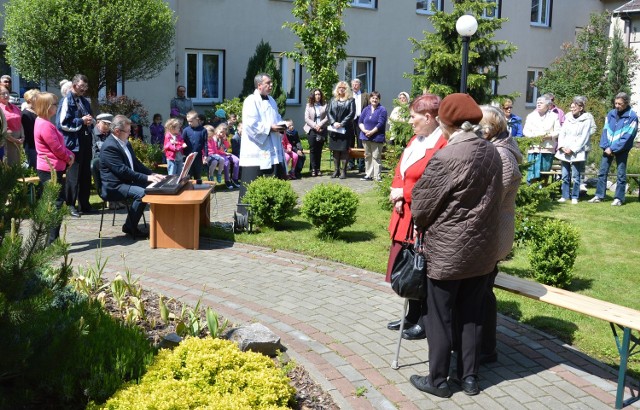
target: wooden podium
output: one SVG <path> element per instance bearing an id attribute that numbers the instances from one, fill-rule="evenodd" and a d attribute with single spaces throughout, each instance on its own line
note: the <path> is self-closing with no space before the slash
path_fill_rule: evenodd
<path id="1" fill-rule="evenodd" d="M 145 195 L 141 201 L 150 204 L 150 245 L 151 249 L 162 248 L 199 249 L 199 235 L 200 225 L 208 226 L 210 222 L 210 196 L 213 186 L 200 186 L 196 190 L 190 182 L 179 195 Z"/>

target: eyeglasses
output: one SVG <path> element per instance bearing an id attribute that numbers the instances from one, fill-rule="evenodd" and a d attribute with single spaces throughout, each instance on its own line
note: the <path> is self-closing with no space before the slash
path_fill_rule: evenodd
<path id="1" fill-rule="evenodd" d="M 4 97 L 8 97 L 10 94 L 6 92 L 2 92 L 1 94 L 0 92 L 0 96 Z"/>
<path id="2" fill-rule="evenodd" d="M 80 85 L 76 85 L 77 88 L 81 90 L 87 90 L 89 88 L 87 84 L 82 84 Z"/>
<path id="3" fill-rule="evenodd" d="M 511 110 L 512 108 L 512 106 L 506 106 L 502 108 L 505 110 Z"/>

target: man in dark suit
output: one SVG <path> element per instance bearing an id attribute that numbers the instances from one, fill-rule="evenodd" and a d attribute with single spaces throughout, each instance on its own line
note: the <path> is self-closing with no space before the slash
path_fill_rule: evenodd
<path id="1" fill-rule="evenodd" d="M 100 150 L 100 173 L 102 181 L 102 196 L 110 201 L 118 201 L 128 198 L 133 198 L 133 203 L 129 210 L 127 219 L 122 228 L 123 232 L 135 238 L 146 238 L 149 234 L 138 229 L 138 223 L 145 209 L 145 204 L 141 201 L 145 194 L 145 187 L 152 182 L 157 182 L 163 179 L 163 175 L 153 173 L 137 159 L 131 145 L 128 141 L 132 123 L 126 116 L 116 115 L 111 124 L 111 134 L 104 142 Z"/>
<path id="2" fill-rule="evenodd" d="M 356 106 L 356 114 L 353 120 L 354 137 L 349 146 L 352 147 L 364 148 L 362 142 L 358 137 L 360 131 L 358 123 L 362 110 L 369 105 L 369 93 L 361 91 L 361 80 L 354 78 L 351 83 L 351 85 Z M 362 174 L 365 170 L 364 158 L 360 158 L 358 161 L 358 170 Z M 349 159 L 349 169 L 355 169 L 355 163 L 354 159 Z"/>

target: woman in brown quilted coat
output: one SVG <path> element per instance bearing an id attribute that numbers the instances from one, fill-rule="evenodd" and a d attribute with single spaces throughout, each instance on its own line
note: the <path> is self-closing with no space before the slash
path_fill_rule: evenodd
<path id="1" fill-rule="evenodd" d="M 490 142 L 478 136 L 479 124 L 483 114 L 473 98 L 466 94 L 452 94 L 443 99 L 439 109 L 439 123 L 448 144 L 433 156 L 423 175 L 413 188 L 411 210 L 417 230 L 426 230 L 423 252 L 427 263 L 427 314 L 423 319 L 426 327 L 429 347 L 429 376 L 412 375 L 410 381 L 417 389 L 441 397 L 450 397 L 452 393 L 447 381 L 452 349 L 458 350 L 457 371 L 458 381 L 467 395 L 479 394 L 478 379 L 479 356 L 486 285 L 497 261 L 498 247 L 497 234 L 502 193 L 502 164 L 498 151 Z"/>

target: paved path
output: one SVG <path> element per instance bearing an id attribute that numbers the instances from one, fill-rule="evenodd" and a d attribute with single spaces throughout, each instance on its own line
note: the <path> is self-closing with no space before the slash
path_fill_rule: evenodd
<path id="1" fill-rule="evenodd" d="M 397 334 L 386 329 L 386 322 L 400 316 L 403 302 L 388 287 L 382 275 L 341 264 L 291 253 L 231 242 L 203 239 L 199 250 L 149 249 L 148 241 L 134 241 L 123 236 L 120 229 L 125 217 L 121 212 L 112 228 L 108 222 L 101 245 L 102 258 L 109 257 L 105 270 L 110 277 L 127 266 L 133 273 L 141 275 L 143 287 L 194 305 L 198 299 L 237 324 L 256 321 L 265 324 L 280 336 L 291 357 L 304 366 L 343 409 L 516 409 L 547 409 L 551 408 L 596 409 L 612 408 L 615 400 L 616 374 L 613 370 L 543 333 L 504 317 L 498 318 L 499 362 L 480 368 L 482 394 L 469 398 L 455 386 L 453 398 L 441 399 L 427 395 L 413 388 L 408 381 L 412 374 L 427 374 L 427 341 L 403 341 L 399 370 L 392 370 L 390 365 L 395 353 Z M 72 243 L 71 254 L 76 264 L 92 263 L 95 259 L 99 216 L 92 215 L 69 220 L 67 238 Z M 237 196 L 235 192 L 217 192 L 212 205 L 212 221 L 231 222 Z M 301 194 L 316 183 L 331 181 L 327 176 L 293 181 L 294 188 Z M 341 182 L 361 192 L 372 188 L 372 183 L 361 181 L 351 174 L 349 178 Z M 365 387 L 366 393 L 357 398 L 355 391 Z"/>

